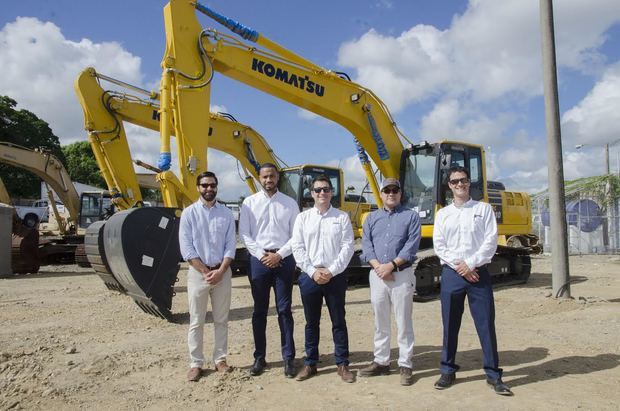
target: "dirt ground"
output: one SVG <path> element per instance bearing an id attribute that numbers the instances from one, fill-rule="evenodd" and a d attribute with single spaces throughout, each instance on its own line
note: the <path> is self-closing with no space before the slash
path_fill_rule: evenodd
<path id="1" fill-rule="evenodd" d="M 170 409 L 174 408 L 285 409 L 591 409 L 617 409 L 620 402 L 620 256 L 584 256 L 571 258 L 572 300 L 551 299 L 551 258 L 539 256 L 533 260 L 533 273 L 527 284 L 495 290 L 499 352 L 505 380 L 513 389 L 515 397 L 500 397 L 487 387 L 481 367 L 481 351 L 469 313 L 465 315 L 461 332 L 458 360 L 462 367 L 454 387 L 441 392 L 434 389 L 441 346 L 441 325 L 439 300 L 414 304 L 415 351 L 414 364 L 415 383 L 409 387 L 400 387 L 398 373 L 375 378 L 359 378 L 353 385 L 341 382 L 335 372 L 329 319 L 325 309 L 322 325 L 321 360 L 318 376 L 301 383 L 283 377 L 277 321 L 273 308 L 268 321 L 268 371 L 260 377 L 249 377 L 253 348 L 251 325 L 252 301 L 247 277 L 234 277 L 229 340 L 229 363 L 237 367 L 230 375 L 218 375 L 211 371 L 198 383 L 186 383 L 188 360 L 186 339 L 188 317 L 184 272 L 180 276 L 172 307 L 181 324 L 169 323 L 141 312 L 129 297 L 107 290 L 98 275 L 76 266 L 44 267 L 39 274 L 0 279 L 0 409 Z M 348 290 L 347 307 L 352 370 L 358 369 L 372 359 L 373 320 L 367 287 Z M 303 356 L 303 314 L 298 289 L 294 289 L 295 338 L 299 365 Z M 206 324 L 205 353 L 209 359 L 212 347 L 212 324 Z"/>

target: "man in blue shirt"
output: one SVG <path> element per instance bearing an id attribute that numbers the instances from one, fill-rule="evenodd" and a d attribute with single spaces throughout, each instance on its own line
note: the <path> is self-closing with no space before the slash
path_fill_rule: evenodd
<path id="1" fill-rule="evenodd" d="M 364 377 L 389 374 L 390 370 L 390 353 L 391 311 L 393 308 L 398 332 L 400 382 L 403 386 L 413 384 L 412 362 L 414 338 L 412 314 L 413 296 L 415 289 L 415 276 L 412 264 L 415 260 L 421 237 L 419 215 L 414 211 L 400 205 L 401 198 L 400 183 L 396 178 L 386 178 L 381 185 L 381 197 L 384 207 L 371 213 L 365 221 L 363 227 L 363 258 L 372 266 L 369 279 L 371 298 L 375 320 L 374 349 L 374 360 L 369 366 L 360 370 L 359 375 Z"/>
<path id="2" fill-rule="evenodd" d="M 189 305 L 190 321 L 188 335 L 188 344 L 191 362 L 188 381 L 198 381 L 202 374 L 202 369 L 205 361 L 203 353 L 203 339 L 205 319 L 209 297 L 211 301 L 214 329 L 214 342 L 213 361 L 218 372 L 227 372 L 232 369 L 226 362 L 228 343 L 228 321 L 231 299 L 231 280 L 232 274 L 230 266 L 235 254 L 236 243 L 234 218 L 231 211 L 225 206 L 216 202 L 218 180 L 214 173 L 206 171 L 197 176 L 197 189 L 200 195 L 199 200 L 183 210 L 180 221 L 179 238 L 181 254 L 190 266 L 187 277 L 187 290 Z"/>

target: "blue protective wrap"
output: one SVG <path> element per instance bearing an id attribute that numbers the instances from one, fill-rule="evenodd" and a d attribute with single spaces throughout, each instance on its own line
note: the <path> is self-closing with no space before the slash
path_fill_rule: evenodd
<path id="1" fill-rule="evenodd" d="M 162 152 L 159 157 L 157 165 L 160 170 L 165 171 L 169 170 L 171 165 L 171 153 L 169 152 Z"/>
<path id="2" fill-rule="evenodd" d="M 240 36 L 245 39 L 253 42 L 257 41 L 260 35 L 258 32 L 234 20 L 228 18 L 218 13 L 206 6 L 199 4 L 197 1 L 195 4 L 196 9 L 201 12 L 210 17 Z"/>
<path id="3" fill-rule="evenodd" d="M 258 173 L 260 169 L 260 165 L 256 160 L 252 150 L 251 144 L 247 141 L 245 142 L 246 156 L 247 160 L 251 163 L 257 173 Z"/>
<path id="4" fill-rule="evenodd" d="M 368 156 L 366 152 L 357 139 L 353 139 L 357 150 L 358 156 L 359 159 L 362 165 L 368 164 L 369 160 Z"/>
<path id="5" fill-rule="evenodd" d="M 369 124 L 371 128 L 372 136 L 377 146 L 377 151 L 379 156 L 381 160 L 386 160 L 390 157 L 382 138 L 378 130 L 377 129 L 375 120 L 370 111 L 366 112 Z"/>

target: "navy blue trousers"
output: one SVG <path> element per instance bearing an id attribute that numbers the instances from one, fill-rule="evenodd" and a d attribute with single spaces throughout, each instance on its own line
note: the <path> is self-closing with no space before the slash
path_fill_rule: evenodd
<path id="1" fill-rule="evenodd" d="M 455 362 L 458 343 L 458 338 L 464 307 L 465 296 L 467 296 L 470 309 L 483 352 L 483 364 L 485 373 L 489 379 L 496 380 L 502 376 L 502 370 L 499 365 L 495 327 L 494 323 L 495 317 L 494 300 L 490 276 L 486 268 L 478 268 L 480 279 L 478 283 L 469 283 L 454 270 L 445 264 L 441 275 L 441 291 L 440 295 L 442 311 L 443 331 L 443 346 L 440 369 L 442 374 L 453 374 L 460 368 Z"/>
<path id="2" fill-rule="evenodd" d="M 347 284 L 346 278 L 344 274 L 335 275 L 328 283 L 321 285 L 317 283 L 305 273 L 301 272 L 298 282 L 306 320 L 305 331 L 305 348 L 306 356 L 304 363 L 308 365 L 316 365 L 319 358 L 320 323 L 323 299 L 327 305 L 332 324 L 332 335 L 335 347 L 334 354 L 337 366 L 343 364 L 348 365 L 349 352 L 348 333 L 345 317 L 345 299 Z"/>
<path id="3" fill-rule="evenodd" d="M 271 290 L 273 287 L 275 294 L 276 308 L 281 337 L 282 359 L 287 360 L 295 358 L 295 347 L 293 335 L 294 327 L 294 322 L 291 310 L 292 291 L 295 267 L 294 257 L 291 255 L 281 260 L 281 266 L 272 269 L 267 267 L 254 257 L 250 256 L 250 266 L 249 277 L 254 304 L 254 309 L 252 317 L 252 324 L 255 346 L 254 359 L 265 359 L 266 353 L 266 329 Z"/>

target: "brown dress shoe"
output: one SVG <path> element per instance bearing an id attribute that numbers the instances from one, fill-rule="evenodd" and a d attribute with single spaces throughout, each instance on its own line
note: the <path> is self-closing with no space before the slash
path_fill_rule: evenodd
<path id="1" fill-rule="evenodd" d="M 304 365 L 300 372 L 298 373 L 296 377 L 296 381 L 304 381 L 317 374 L 317 369 L 316 365 Z"/>
<path id="2" fill-rule="evenodd" d="M 409 386 L 413 384 L 413 380 L 412 369 L 407 367 L 400 367 L 400 384 L 404 386 Z"/>
<path id="3" fill-rule="evenodd" d="M 215 364 L 215 370 L 218 372 L 223 373 L 227 373 L 232 371 L 233 367 L 228 365 L 225 360 L 224 360 Z"/>
<path id="4" fill-rule="evenodd" d="M 188 381 L 195 382 L 199 381 L 202 375 L 202 369 L 199 367 L 191 367 L 187 375 Z"/>
<path id="5" fill-rule="evenodd" d="M 348 365 L 344 364 L 342 364 L 337 366 L 337 372 L 343 381 L 349 383 L 353 383 L 355 380 L 354 374 L 350 371 Z"/>
<path id="6" fill-rule="evenodd" d="M 366 377 L 382 375 L 387 375 L 390 373 L 390 369 L 389 365 L 381 365 L 373 362 L 368 366 L 359 370 L 358 375 L 361 376 Z"/>

